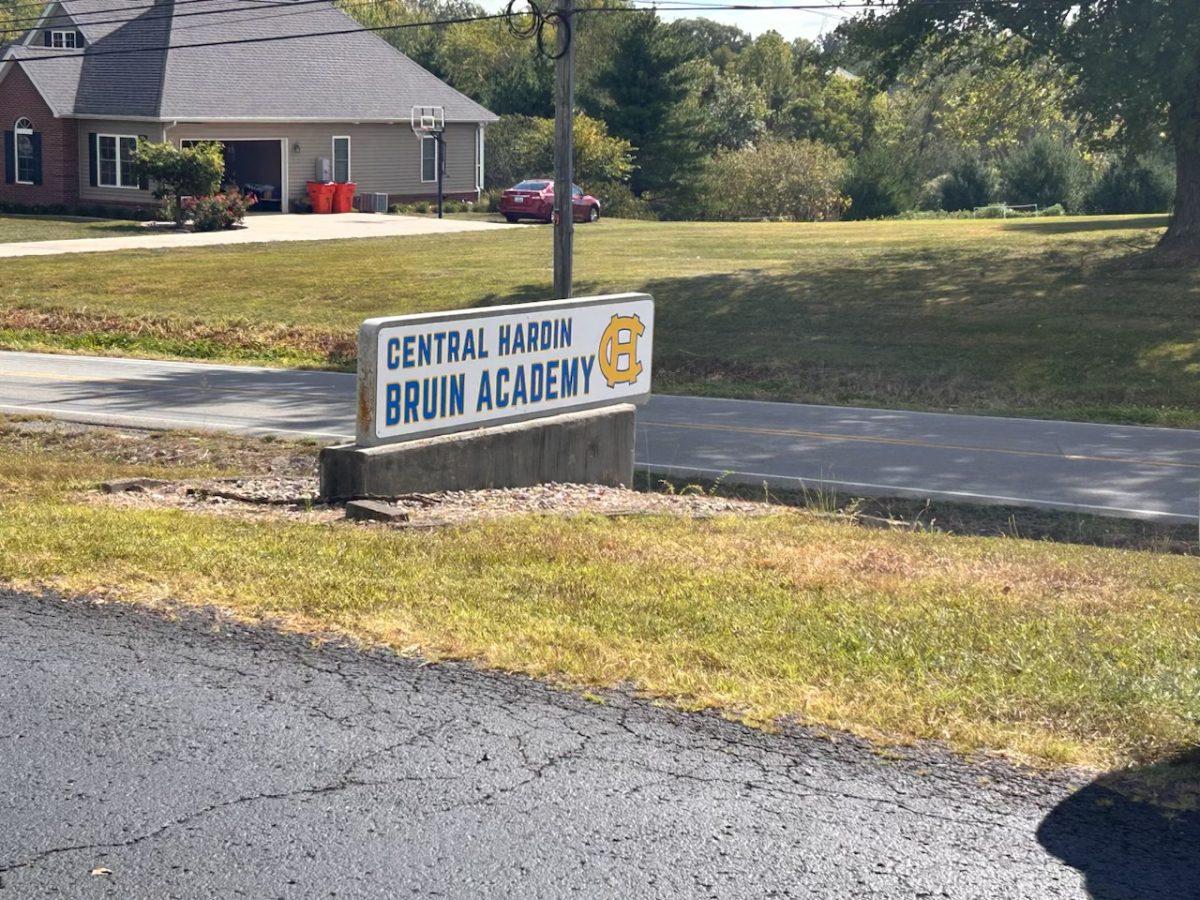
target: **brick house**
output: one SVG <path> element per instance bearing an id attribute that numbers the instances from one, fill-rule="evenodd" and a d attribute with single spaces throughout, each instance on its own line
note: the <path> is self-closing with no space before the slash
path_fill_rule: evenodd
<path id="1" fill-rule="evenodd" d="M 296 10 L 257 8 L 242 0 L 58 0 L 18 42 L 0 50 L 0 120 L 4 171 L 0 202 L 24 206 L 153 206 L 148 185 L 136 183 L 130 159 L 138 137 L 177 144 L 214 139 L 225 147 L 226 181 L 271 198 L 264 207 L 288 210 L 290 202 L 306 198 L 305 182 L 326 174 L 334 181 L 354 181 L 361 193 L 387 193 L 392 202 L 435 196 L 438 145 L 432 138 L 416 139 L 409 125 L 412 106 L 442 106 L 445 117 L 445 190 L 448 197 L 476 199 L 483 184 L 485 126 L 497 117 L 439 79 L 323 0 L 294 0 Z"/>

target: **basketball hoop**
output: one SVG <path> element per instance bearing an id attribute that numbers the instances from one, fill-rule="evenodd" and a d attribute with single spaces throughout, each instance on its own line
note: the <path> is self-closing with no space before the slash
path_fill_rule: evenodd
<path id="1" fill-rule="evenodd" d="M 418 139 L 428 136 L 436 136 L 442 134 L 445 129 L 444 108 L 440 106 L 413 106 L 411 110 L 410 119 L 411 128 L 414 134 Z"/>

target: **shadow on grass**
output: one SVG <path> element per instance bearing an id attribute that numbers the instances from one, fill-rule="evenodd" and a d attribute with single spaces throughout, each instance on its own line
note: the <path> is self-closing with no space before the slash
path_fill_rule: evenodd
<path id="1" fill-rule="evenodd" d="M 1040 843 L 1048 851 L 1082 874 L 1093 900 L 1162 900 L 1200 897 L 1200 750 L 1192 750 L 1168 761 L 1143 768 L 1126 770 L 1103 775 L 1062 802 L 1045 817 L 1036 834 Z"/>
<path id="2" fill-rule="evenodd" d="M 1171 217 L 1167 214 L 1149 214 L 1117 218 L 1096 219 L 1090 218 L 1061 217 L 1030 219 L 1014 219 L 1001 227 L 1006 230 L 1014 229 L 1051 234 L 1067 234 L 1100 231 L 1112 231 L 1165 228 Z"/>

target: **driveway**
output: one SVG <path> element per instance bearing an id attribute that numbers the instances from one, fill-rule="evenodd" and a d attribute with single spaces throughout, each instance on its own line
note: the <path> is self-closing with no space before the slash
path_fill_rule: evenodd
<path id="1" fill-rule="evenodd" d="M 0 258 L 95 252 L 278 242 L 328 240 L 449 233 L 508 229 L 520 226 L 458 218 L 439 219 L 428 217 L 356 213 L 321 215 L 267 214 L 249 215 L 244 228 L 216 232 L 194 233 L 148 227 L 145 235 L 67 240 L 40 241 L 0 244 Z"/>
<path id="2" fill-rule="evenodd" d="M 887 759 L 847 737 L 823 738 L 796 728 L 765 735 L 708 715 L 678 713 L 617 694 L 600 704 L 521 678 L 326 645 L 185 611 L 176 620 L 119 604 L 68 602 L 0 592 L 0 897 L 153 898 L 639 897 L 952 898 L 956 900 L 1160 900 L 1200 896 L 1200 871 L 1194 865 L 1199 819 L 1186 813 L 1169 819 L 1095 785 L 1034 776 L 1003 764 L 969 765 L 938 749 L 908 750 Z"/>

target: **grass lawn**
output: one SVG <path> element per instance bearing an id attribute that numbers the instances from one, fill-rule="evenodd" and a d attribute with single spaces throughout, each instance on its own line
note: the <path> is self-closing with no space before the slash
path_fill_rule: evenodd
<path id="1" fill-rule="evenodd" d="M 144 231 L 137 223 L 119 220 L 63 218 L 17 215 L 0 215 L 0 243 L 97 238 L 136 235 Z"/>
<path id="2" fill-rule="evenodd" d="M 85 489 L 108 477 L 264 470 L 283 454 L 314 451 L 273 442 L 167 434 L 102 438 L 102 430 L 67 431 L 0 420 L 0 581 L 17 587 L 146 603 L 215 604 L 249 618 L 303 630 L 331 630 L 427 657 L 457 657 L 584 687 L 632 685 L 645 694 L 763 724 L 786 718 L 887 738 L 935 738 L 965 750 L 983 748 L 1048 762 L 1104 765 L 1162 760 L 1200 743 L 1200 570 L 1192 557 L 1029 541 L 863 528 L 848 520 L 783 508 L 773 516 L 693 520 L 662 516 L 619 518 L 526 516 L 431 531 L 398 531 L 375 526 L 241 519 L 169 509 L 113 507 L 88 498 Z"/>
<path id="3" fill-rule="evenodd" d="M 1135 217 L 802 224 L 776 223 L 647 223 L 611 220 L 577 228 L 576 293 L 646 290 L 659 302 L 654 389 L 668 392 L 1200 427 L 1200 270 L 1161 269 L 1148 256 L 1166 218 Z M 545 299 L 551 282 L 551 230 L 532 226 L 505 232 L 6 260 L 0 292 L 0 346 L 341 367 L 352 366 L 356 326 L 368 316 Z"/>

